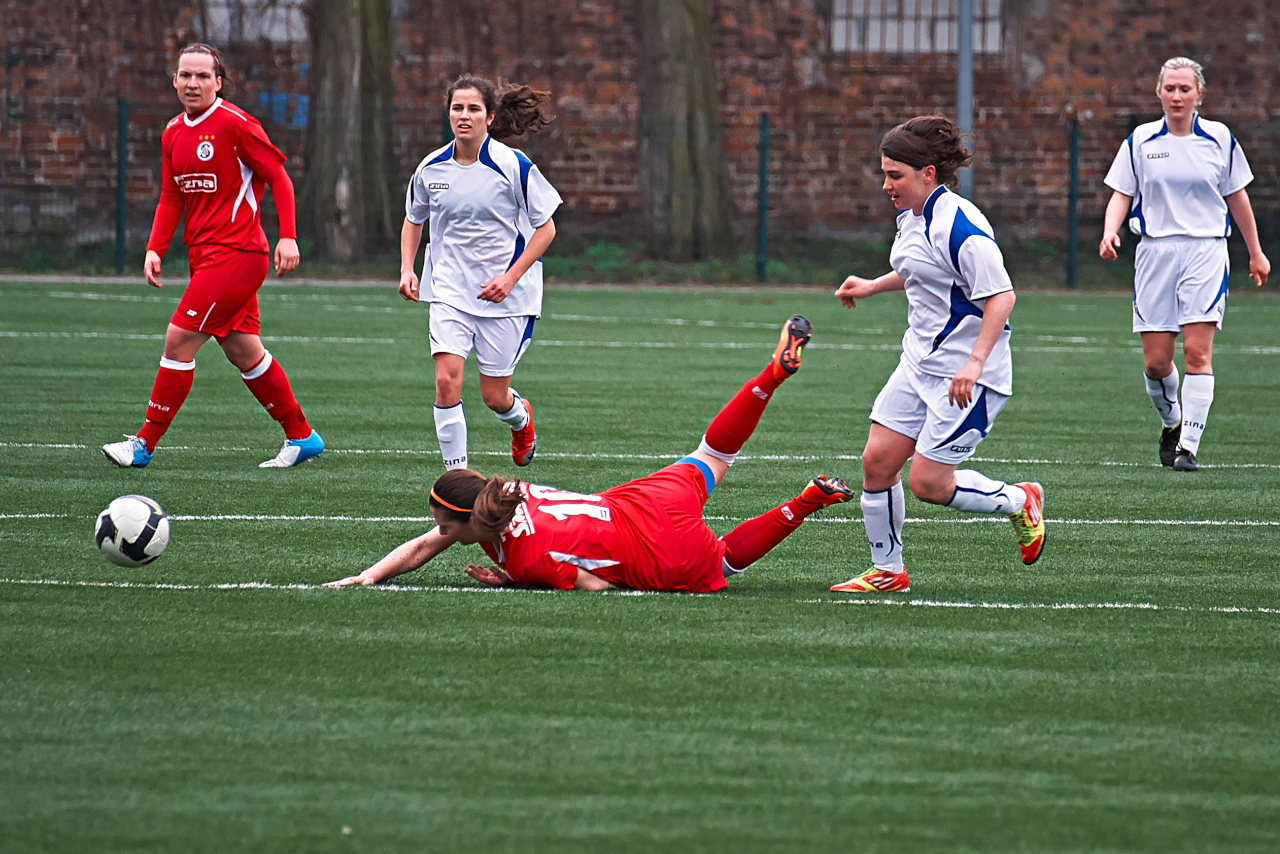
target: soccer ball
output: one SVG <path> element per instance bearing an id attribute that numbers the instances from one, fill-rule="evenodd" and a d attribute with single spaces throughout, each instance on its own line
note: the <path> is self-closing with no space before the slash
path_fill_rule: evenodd
<path id="1" fill-rule="evenodd" d="M 155 500 L 141 495 L 126 495 L 117 498 L 98 516 L 95 531 L 96 542 L 103 555 L 114 564 L 126 567 L 138 567 L 151 563 L 163 553 L 169 543 L 170 529 L 168 516 Z"/>

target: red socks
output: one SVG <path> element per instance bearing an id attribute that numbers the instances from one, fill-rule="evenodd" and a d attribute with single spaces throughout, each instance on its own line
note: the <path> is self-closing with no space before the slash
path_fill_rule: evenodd
<path id="1" fill-rule="evenodd" d="M 195 361 L 183 362 L 162 358 L 149 401 L 144 424 L 137 434 L 146 444 L 148 452 L 154 452 L 159 440 L 169 428 L 174 418 L 192 390 L 195 370 Z"/>
<path id="2" fill-rule="evenodd" d="M 311 434 L 312 429 L 295 397 L 286 372 L 267 351 L 262 360 L 249 371 L 242 373 L 243 380 L 253 395 L 272 417 L 280 423 L 288 439 L 305 439 Z"/>
<path id="3" fill-rule="evenodd" d="M 759 516 L 746 520 L 720 539 L 726 544 L 725 559 L 734 570 L 742 571 L 765 555 L 799 527 L 804 519 L 818 510 L 819 506 L 800 501 L 797 497 Z"/>
<path id="4" fill-rule="evenodd" d="M 774 391 L 779 387 L 781 381 L 774 376 L 772 361 L 759 376 L 744 385 L 716 416 L 706 431 L 706 442 L 709 447 L 722 454 L 731 455 L 738 453 L 757 427 Z"/>

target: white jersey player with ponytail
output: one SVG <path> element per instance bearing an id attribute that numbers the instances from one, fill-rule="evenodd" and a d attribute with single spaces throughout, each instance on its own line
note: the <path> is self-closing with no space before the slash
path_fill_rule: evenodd
<path id="1" fill-rule="evenodd" d="M 450 87 L 447 98 L 453 141 L 425 158 L 415 171 L 406 193 L 406 216 L 402 230 L 400 294 L 407 300 L 430 302 L 430 344 L 436 370 L 435 427 L 446 470 L 469 465 L 468 433 L 462 398 L 465 364 L 473 348 L 477 354 L 483 403 L 512 429 L 511 452 L 515 465 L 526 466 L 533 458 L 537 444 L 532 405 L 511 388 L 512 375 L 532 340 L 535 321 L 540 316 L 543 290 L 541 257 L 556 235 L 553 216 L 562 198 L 526 155 L 492 138 L 518 136 L 541 128 L 553 119 L 547 111 L 547 93 L 516 85 L 497 87 L 484 77 L 463 76 Z M 428 221 L 430 239 L 421 281 L 414 271 L 415 261 Z"/>
<path id="2" fill-rule="evenodd" d="M 887 133 L 880 146 L 884 188 L 898 209 L 898 229 L 890 257 L 892 271 L 872 280 L 849 276 L 835 294 L 850 309 L 862 298 L 902 289 L 908 297 L 908 321 L 900 363 L 872 406 L 872 426 L 863 455 L 864 482 L 861 505 L 872 556 L 872 569 L 830 589 L 839 592 L 886 592 L 910 590 L 910 580 L 903 562 L 904 490 L 900 472 L 910 460 L 910 488 L 919 500 L 967 512 L 1009 515 L 1017 532 L 1023 563 L 1037 561 L 1044 546 L 1043 489 L 1038 483 L 1006 483 L 958 466 L 973 455 L 1013 391 L 1009 320 L 1016 299 L 990 224 L 978 208 L 946 187 L 971 159 L 957 125 L 940 115 L 914 118 Z"/>
<path id="3" fill-rule="evenodd" d="M 1190 59 L 1178 56 L 1163 63 L 1156 88 L 1165 115 L 1162 120 L 1137 126 L 1121 146 L 1104 182 L 1114 191 L 1106 209 L 1099 256 L 1114 261 L 1121 242 L 1119 231 L 1126 218 L 1141 242 L 1137 246 L 1132 329 L 1142 337 L 1146 390 L 1163 424 L 1159 447 L 1160 462 L 1179 471 L 1197 471 L 1199 447 L 1216 388 L 1212 359 L 1214 335 L 1221 328 L 1228 292 L 1229 266 L 1227 240 L 1233 219 L 1249 250 L 1251 276 L 1259 287 L 1267 280 L 1271 265 L 1260 246 L 1256 222 L 1245 186 L 1254 178 L 1242 150 L 1227 125 L 1201 118 L 1197 111 L 1205 90 L 1202 66 Z M 1174 358 L 1178 332 L 1182 333 L 1187 375 L 1181 384 Z"/>

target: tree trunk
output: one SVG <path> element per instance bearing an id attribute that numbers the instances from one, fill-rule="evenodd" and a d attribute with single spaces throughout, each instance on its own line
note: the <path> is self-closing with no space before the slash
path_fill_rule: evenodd
<path id="1" fill-rule="evenodd" d="M 302 196 L 301 215 L 322 256 L 342 264 L 362 257 L 373 244 L 394 242 L 395 230 L 389 183 L 392 179 L 391 114 L 392 13 L 390 0 L 313 0 L 310 7 L 312 58 L 310 77 L 311 102 L 307 139 L 306 175 Z"/>
<path id="2" fill-rule="evenodd" d="M 720 116 L 707 0 L 636 0 L 640 33 L 640 185 L 647 242 L 652 252 L 670 260 L 692 260 L 731 254 L 734 249 L 732 226 L 734 211 L 724 147 L 724 131 Z"/>

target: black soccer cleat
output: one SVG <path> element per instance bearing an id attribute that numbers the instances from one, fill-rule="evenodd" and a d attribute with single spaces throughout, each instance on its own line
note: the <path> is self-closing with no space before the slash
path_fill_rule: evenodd
<path id="1" fill-rule="evenodd" d="M 1174 465 L 1180 437 L 1181 425 L 1179 424 L 1172 427 L 1162 428 L 1159 444 L 1159 455 L 1162 466 L 1169 467 Z"/>
<path id="2" fill-rule="evenodd" d="M 1179 447 L 1172 466 L 1175 471 L 1192 472 L 1198 471 L 1199 467 L 1195 454 L 1185 448 Z"/>

